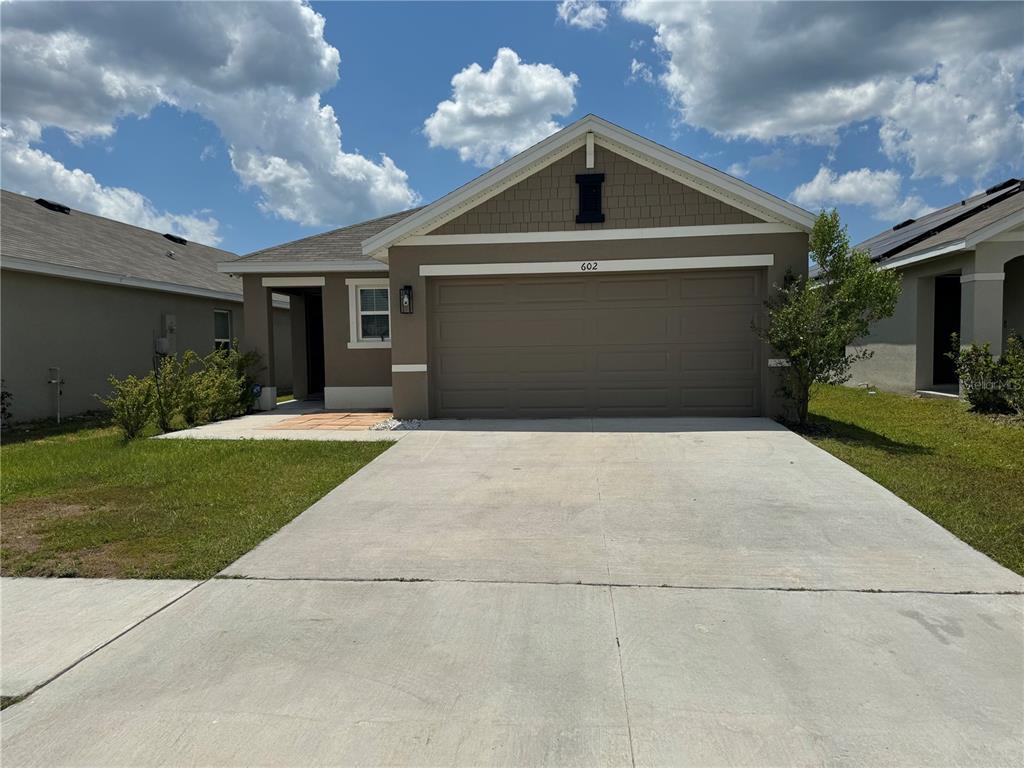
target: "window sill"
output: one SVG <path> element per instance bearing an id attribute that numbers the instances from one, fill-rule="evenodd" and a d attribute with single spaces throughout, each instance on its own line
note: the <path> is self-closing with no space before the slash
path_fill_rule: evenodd
<path id="1" fill-rule="evenodd" d="M 392 346 L 391 340 L 386 341 L 350 341 L 347 345 L 347 349 L 390 349 Z"/>

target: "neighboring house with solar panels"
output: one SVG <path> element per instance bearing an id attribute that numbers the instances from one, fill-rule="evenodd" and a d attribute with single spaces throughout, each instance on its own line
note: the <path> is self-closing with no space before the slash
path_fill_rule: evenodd
<path id="1" fill-rule="evenodd" d="M 37 200 L 4 190 L 0 192 L 0 290 L 2 334 L 0 369 L 4 389 L 13 393 L 12 420 L 23 421 L 56 416 L 59 390 L 61 414 L 69 415 L 101 407 L 94 395 L 108 393 L 108 376 L 143 375 L 152 369 L 155 353 L 194 350 L 201 356 L 244 335 L 241 280 L 217 271 L 217 263 L 236 256 L 232 253 L 79 211 L 51 201 Z M 273 298 L 278 380 L 291 386 L 290 324 L 287 298 Z"/>
<path id="2" fill-rule="evenodd" d="M 850 384 L 870 384 L 890 391 L 957 393 L 958 381 L 953 363 L 945 354 L 952 350 L 950 336 L 956 332 L 963 343 L 989 343 L 992 352 L 999 355 L 1010 332 L 1024 334 L 1024 190 L 1020 179 L 1010 179 L 981 193 L 914 220 L 908 220 L 859 244 L 858 248 L 865 250 L 883 267 L 900 271 L 904 287 L 895 315 L 875 325 L 864 345 L 875 353 L 872 358 L 856 364 Z"/>

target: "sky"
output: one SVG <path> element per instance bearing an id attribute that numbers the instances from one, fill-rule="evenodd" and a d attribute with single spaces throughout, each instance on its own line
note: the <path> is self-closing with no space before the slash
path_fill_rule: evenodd
<path id="1" fill-rule="evenodd" d="M 242 254 L 434 200 L 560 128 L 591 112 L 813 211 L 838 206 L 854 242 L 1024 172 L 1024 12 L 1020 3 L 689 3 L 564 1 L 560 2 L 169 3 L 0 2 L 0 186 Z"/>

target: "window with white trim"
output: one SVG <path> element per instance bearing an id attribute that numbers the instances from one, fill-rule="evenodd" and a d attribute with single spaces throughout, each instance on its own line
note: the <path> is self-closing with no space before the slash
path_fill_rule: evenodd
<path id="1" fill-rule="evenodd" d="M 219 350 L 230 350 L 232 343 L 232 318 L 230 310 L 224 310 L 214 309 L 214 349 Z"/>
<path id="2" fill-rule="evenodd" d="M 372 279 L 351 279 L 347 281 L 349 288 L 350 318 L 350 346 L 363 347 L 391 347 L 389 303 L 389 291 L 387 278 L 374 278 Z"/>

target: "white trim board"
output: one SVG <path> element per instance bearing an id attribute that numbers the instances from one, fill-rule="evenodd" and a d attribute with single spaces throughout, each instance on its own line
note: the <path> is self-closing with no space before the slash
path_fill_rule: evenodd
<path id="1" fill-rule="evenodd" d="M 116 274 L 76 267 L 49 263 L 15 257 L 3 256 L 0 265 L 4 269 L 104 284 L 201 297 L 237 303 L 243 303 L 241 290 L 237 293 L 202 288 Z"/>
<path id="2" fill-rule="evenodd" d="M 933 248 L 927 251 L 909 255 L 902 258 L 898 256 L 889 261 L 881 263 L 882 269 L 888 269 L 899 268 L 947 254 L 963 250 L 966 248 L 966 243 L 962 240 Z"/>
<path id="3" fill-rule="evenodd" d="M 665 258 L 535 262 L 456 264 L 433 264 L 421 265 L 419 273 L 421 277 L 510 275 L 519 274 L 593 274 L 625 272 L 763 267 L 774 265 L 774 254 Z"/>
<path id="4" fill-rule="evenodd" d="M 395 364 L 391 366 L 392 373 L 414 373 L 427 372 L 427 366 L 426 362 L 421 364 Z"/>
<path id="5" fill-rule="evenodd" d="M 594 242 L 614 240 L 653 239 L 669 239 L 697 237 L 776 234 L 796 233 L 801 231 L 787 224 L 769 223 L 743 224 L 611 229 L 505 233 L 430 235 L 411 236 L 402 241 L 402 246 L 432 246 L 566 242 Z"/>
<path id="6" fill-rule="evenodd" d="M 363 254 L 386 259 L 385 249 L 413 235 L 422 235 L 505 190 L 535 172 L 586 144 L 588 132 L 592 134 L 596 143 L 631 158 L 733 206 L 770 221 L 788 224 L 803 231 L 810 231 L 816 217 L 810 212 L 724 173 L 664 147 L 593 115 L 588 115 L 461 187 L 364 241 Z"/>
<path id="7" fill-rule="evenodd" d="M 298 276 L 294 277 L 266 277 L 262 278 L 261 283 L 263 287 L 324 287 L 326 282 L 324 276 Z"/>
<path id="8" fill-rule="evenodd" d="M 392 408 L 392 390 L 391 386 L 343 387 L 329 387 L 324 390 L 326 410 Z"/>

